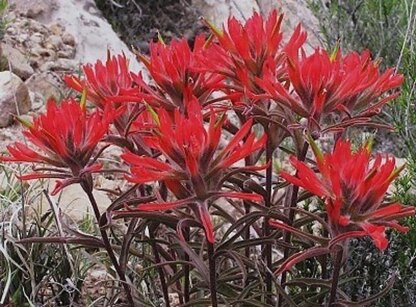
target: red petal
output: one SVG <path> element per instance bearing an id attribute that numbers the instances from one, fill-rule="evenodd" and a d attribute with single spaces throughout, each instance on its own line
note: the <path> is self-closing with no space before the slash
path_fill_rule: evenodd
<path id="1" fill-rule="evenodd" d="M 146 203 L 138 205 L 137 209 L 143 211 L 161 211 L 175 209 L 179 207 L 181 207 L 188 204 L 193 202 L 189 199 L 184 199 L 186 200 L 180 200 L 171 202 L 151 203 Z"/>
<path id="2" fill-rule="evenodd" d="M 219 192 L 214 194 L 216 195 L 214 196 L 221 197 L 230 198 L 234 198 L 252 201 L 256 202 L 260 202 L 263 201 L 263 197 L 261 195 L 253 193 L 237 192 Z"/>
<path id="3" fill-rule="evenodd" d="M 206 236 L 208 242 L 213 243 L 211 244 L 215 243 L 214 229 L 210 215 L 208 211 L 208 209 L 205 202 L 204 203 L 200 203 L 198 206 L 199 213 L 201 222 L 204 228 Z"/>

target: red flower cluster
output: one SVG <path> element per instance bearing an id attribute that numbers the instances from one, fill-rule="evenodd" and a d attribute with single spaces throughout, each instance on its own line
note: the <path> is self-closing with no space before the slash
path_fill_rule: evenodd
<path id="1" fill-rule="evenodd" d="M 186 205 L 197 206 L 197 215 L 204 227 L 209 241 L 214 242 L 211 219 L 209 217 L 206 200 L 222 197 L 237 198 L 255 201 L 261 201 L 262 197 L 256 194 L 239 192 L 227 192 L 221 191 L 222 177 L 227 170 L 234 164 L 254 152 L 263 148 L 266 140 L 265 135 L 256 141 L 254 132 L 250 133 L 252 121 L 246 122 L 223 149 L 219 149 L 221 135 L 226 117 L 222 116 L 218 118 L 212 109 L 209 115 L 210 119 L 208 127 L 204 125 L 204 117 L 197 99 L 192 96 L 186 99 L 187 116 L 183 115 L 177 108 L 173 116 L 164 109 L 160 109 L 155 119 L 157 126 L 153 135 L 144 139 L 147 145 L 163 155 L 159 158 L 136 155 L 132 153 L 123 154 L 122 158 L 131 165 L 131 175 L 126 177 L 130 182 L 143 183 L 158 181 L 164 182 L 168 187 L 180 200 L 169 203 L 144 204 L 139 206 L 138 210 L 164 210 L 182 207 Z"/>
<path id="2" fill-rule="evenodd" d="M 56 168 L 42 168 L 34 173 L 21 176 L 21 180 L 27 180 L 41 178 L 58 178 L 66 180 L 57 183 L 53 193 L 59 192 L 63 187 L 73 183 L 80 182 L 82 177 L 93 172 L 97 171 L 101 168 L 101 164 L 97 163 L 92 158 L 94 152 L 99 142 L 107 132 L 110 124 L 115 116 L 114 110 L 106 108 L 104 112 L 96 111 L 91 113 L 87 112 L 85 106 L 81 106 L 79 102 L 73 99 L 69 99 L 61 102 L 60 106 L 56 105 L 55 101 L 51 100 L 48 101 L 46 113 L 41 115 L 34 119 L 33 124 L 25 123 L 28 129 L 23 133 L 36 149 L 33 149 L 22 143 L 18 142 L 7 147 L 11 156 L 4 156 L 0 157 L 0 161 L 25 162 L 46 164 Z M 66 172 L 60 168 L 70 168 L 70 173 Z"/>
<path id="3" fill-rule="evenodd" d="M 398 203 L 384 204 L 383 200 L 389 186 L 398 175 L 401 169 L 395 169 L 395 159 L 387 156 L 384 160 L 379 153 L 372 164 L 370 161 L 370 151 L 368 146 L 364 146 L 354 153 L 351 148 L 351 144 L 347 141 L 339 140 L 333 152 L 325 155 L 321 153 L 315 144 L 311 142 L 316 158 L 319 176 L 305 164 L 292 157 L 291 162 L 298 172 L 296 177 L 283 172 L 279 175 L 291 183 L 301 187 L 320 197 L 325 201 L 326 209 L 331 229 L 331 235 L 335 237 L 342 234 L 344 238 L 367 235 L 371 236 L 376 246 L 384 251 L 388 244 L 385 234 L 386 226 L 404 232 L 408 229 L 398 224 L 398 219 L 415 214 L 415 208 L 404 206 Z"/>
<path id="4" fill-rule="evenodd" d="M 198 59 L 198 55 L 206 49 L 209 42 L 205 40 L 204 36 L 200 35 L 195 38 L 194 45 L 192 51 L 186 39 L 174 40 L 168 45 L 161 41 L 150 44 L 150 57 L 139 54 L 139 58 L 145 65 L 158 88 L 155 90 L 145 84 L 141 78 L 136 78 L 138 83 L 142 85 L 146 89 L 149 94 L 149 98 L 148 102 L 156 106 L 162 106 L 170 110 L 180 107 L 184 112 L 182 103 L 186 92 L 191 91 L 194 96 L 199 99 L 201 104 L 205 105 L 212 92 L 216 88 L 221 87 L 223 77 L 204 71 L 199 71 L 197 68 L 199 64 Z"/>
<path id="5" fill-rule="evenodd" d="M 318 49 L 313 54 L 308 56 L 303 53 L 298 56 L 288 58 L 288 77 L 296 95 L 292 94 L 291 89 L 284 85 L 272 75 L 262 79 L 257 79 L 257 83 L 262 87 L 268 97 L 289 108 L 300 116 L 313 120 L 319 126 L 322 118 L 332 112 L 341 113 L 343 119 L 348 119 L 347 127 L 355 123 L 350 118 L 358 118 L 369 117 L 379 113 L 382 106 L 397 96 L 391 95 L 379 100 L 384 93 L 400 86 L 403 80 L 403 76 L 395 74 L 394 70 L 390 69 L 381 74 L 378 68 L 378 62 L 372 61 L 368 50 L 360 54 L 353 52 L 343 57 L 339 51 L 331 55 L 326 50 Z"/>
<path id="6" fill-rule="evenodd" d="M 86 89 L 88 99 L 98 107 L 103 108 L 107 103 L 116 102 L 140 101 L 142 96 L 140 95 L 141 90 L 133 80 L 131 73 L 128 67 L 128 61 L 125 55 L 121 54 L 117 56 L 112 56 L 108 53 L 107 62 L 103 63 L 99 59 L 94 65 L 88 64 L 83 66 L 83 70 L 86 78 L 82 80 L 74 76 L 66 76 L 65 79 L 66 84 L 71 88 L 81 93 Z"/>
<path id="7" fill-rule="evenodd" d="M 244 25 L 231 16 L 226 27 L 221 31 L 211 24 L 207 23 L 217 38 L 219 44 L 214 44 L 204 56 L 201 60 L 206 68 L 213 72 L 220 74 L 228 78 L 233 82 L 229 88 L 238 92 L 244 93 L 248 90 L 256 93 L 258 90 L 255 79 L 264 75 L 273 75 L 279 82 L 285 75 L 285 64 L 286 54 L 296 54 L 306 40 L 306 33 L 302 31 L 299 25 L 286 45 L 282 47 L 282 34 L 280 30 L 283 14 L 278 14 L 276 10 L 271 12 L 266 21 L 259 13 L 254 13 L 252 17 L 248 19 Z"/>

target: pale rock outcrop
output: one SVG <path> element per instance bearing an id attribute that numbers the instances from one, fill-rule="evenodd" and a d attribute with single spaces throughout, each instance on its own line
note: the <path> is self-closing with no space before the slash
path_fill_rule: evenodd
<path id="1" fill-rule="evenodd" d="M 277 9 L 284 13 L 284 17 L 283 32 L 290 34 L 296 27 L 300 22 L 302 26 L 309 35 L 304 47 L 309 54 L 313 49 L 322 45 L 319 34 L 319 23 L 317 19 L 313 14 L 308 6 L 308 1 L 300 0 L 262 0 L 258 2 L 260 7 L 260 11 L 264 14 L 268 14 L 273 9 Z"/>
<path id="2" fill-rule="evenodd" d="M 9 15 L 8 19 L 13 19 L 13 22 L 9 24 L 6 30 L 4 40 L 4 52 L 10 63 L 13 68 L 19 60 L 13 60 L 18 56 L 7 57 L 7 49 L 13 50 L 20 55 L 18 59 L 22 59 L 22 63 L 27 63 L 25 66 L 25 73 L 22 78 L 27 79 L 35 72 L 52 70 L 65 72 L 69 70 L 75 70 L 79 65 L 75 57 L 75 48 L 69 38 L 70 34 L 64 31 L 64 27 L 54 24 L 47 26 L 36 20 L 21 16 L 12 11 Z M 26 66 L 31 66 L 31 70 Z M 19 71 L 15 67 L 16 73 Z"/>
<path id="3" fill-rule="evenodd" d="M 2 47 L 3 55 L 7 61 L 7 63 L 13 73 L 20 77 L 23 81 L 27 79 L 35 72 L 31 66 L 27 57 L 18 49 L 6 44 L 2 44 L 1 49 Z"/>
<path id="4" fill-rule="evenodd" d="M 277 9 L 285 15 L 282 30 L 287 40 L 288 37 L 300 22 L 303 28 L 308 32 L 308 39 L 305 45 L 306 52 L 311 52 L 316 47 L 320 46 L 319 35 L 319 25 L 317 20 L 308 7 L 307 1 L 301 0 L 225 0 L 196 0 L 192 2 L 202 14 L 206 18 L 219 27 L 226 22 L 229 16 L 233 16 L 243 22 L 249 18 L 254 11 L 260 12 L 266 16 L 272 9 Z"/>
<path id="5" fill-rule="evenodd" d="M 74 184 L 64 188 L 60 194 L 51 197 L 58 205 L 61 210 L 72 219 L 76 222 L 81 222 L 86 216 L 90 215 L 94 216 L 93 210 L 87 196 L 79 184 Z M 104 191 L 94 190 L 93 194 L 97 202 L 98 207 L 101 213 L 105 212 L 105 210 L 109 207 L 111 203 L 110 199 Z M 50 209 L 47 204 L 43 204 L 44 208 L 42 209 Z M 51 180 L 51 188 L 53 188 L 54 184 Z"/>
<path id="6" fill-rule="evenodd" d="M 66 0 L 9 0 L 9 4 L 13 11 L 20 15 L 23 15 L 29 18 L 36 19 L 41 21 L 50 18 L 51 13 L 56 7 L 58 3 Z"/>
<path id="7" fill-rule="evenodd" d="M 6 127 L 13 122 L 14 116 L 27 113 L 31 108 L 31 103 L 27 86 L 23 82 L 18 76 L 9 71 L 0 72 L 0 127 Z"/>
<path id="8" fill-rule="evenodd" d="M 32 108 L 37 111 L 41 110 L 45 103 L 49 99 L 53 99 L 58 101 L 66 96 L 68 89 L 66 88 L 64 83 L 58 74 L 52 71 L 46 71 L 42 72 L 36 73 L 29 79 L 25 82 L 30 92 L 32 100 Z"/>
<path id="9" fill-rule="evenodd" d="M 229 16 L 233 16 L 239 20 L 243 21 L 250 17 L 254 11 L 260 11 L 258 1 L 254 0 L 194 0 L 193 3 L 203 15 L 206 18 L 215 24 L 219 26 L 223 24 L 227 20 Z"/>
<path id="10" fill-rule="evenodd" d="M 46 24 L 58 23 L 64 27 L 67 32 L 73 37 L 66 36 L 62 37 L 64 42 L 69 45 L 76 45 L 76 50 L 75 59 L 80 63 L 93 63 L 98 59 L 105 60 L 107 55 L 107 49 L 116 54 L 124 52 L 130 60 L 130 68 L 135 71 L 139 71 L 142 67 L 136 60 L 134 55 L 123 41 L 116 34 L 109 23 L 100 13 L 93 0 L 64 0 L 56 1 L 58 5 L 51 13 L 49 21 L 46 21 Z"/>
<path id="11" fill-rule="evenodd" d="M 105 60 L 107 56 L 107 48 L 114 54 L 124 52 L 130 60 L 130 68 L 135 71 L 141 70 L 143 66 L 139 64 L 134 55 L 123 41 L 116 34 L 109 23 L 101 14 L 95 4 L 94 0 L 10 0 L 11 13 L 8 19 L 12 19 L 13 23 L 7 28 L 5 40 L 13 46 L 18 45 L 19 49 L 23 49 L 30 54 L 31 64 L 35 70 L 46 71 L 50 70 L 66 72 L 72 66 L 73 70 L 79 69 L 80 64 L 93 63 L 98 59 Z"/>

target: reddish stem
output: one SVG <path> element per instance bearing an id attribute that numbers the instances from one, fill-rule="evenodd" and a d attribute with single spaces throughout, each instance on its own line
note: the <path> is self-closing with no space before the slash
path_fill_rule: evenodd
<path id="1" fill-rule="evenodd" d="M 293 186 L 290 201 L 289 213 L 288 214 L 289 219 L 288 223 L 291 227 L 295 215 L 295 211 L 290 209 L 296 207 L 297 203 L 299 188 L 298 186 Z M 301 151 L 301 152 L 298 153 L 297 158 L 300 161 L 305 161 L 308 150 L 309 146 L 310 145 L 306 142 L 305 142 Z M 286 281 L 287 276 L 287 272 L 285 270 L 282 274 L 280 283 L 284 290 Z M 289 232 L 284 232 L 283 239 L 284 243 L 290 243 L 291 237 L 291 233 Z M 290 252 L 288 248 L 284 248 L 284 259 L 285 259 L 290 256 L 289 255 L 289 251 Z M 283 302 L 283 297 L 279 294 L 278 301 L 278 306 L 282 306 Z"/>
<path id="2" fill-rule="evenodd" d="M 336 297 L 339 280 L 340 271 L 342 266 L 341 264 L 343 256 L 343 250 L 341 247 L 340 250 L 336 252 L 335 258 L 334 260 L 333 271 L 331 288 L 330 293 L 329 302 L 328 306 L 332 306 L 336 301 Z"/>
<path id="3" fill-rule="evenodd" d="M 211 307 L 218 307 L 217 295 L 216 286 L 216 268 L 215 261 L 214 248 L 214 244 L 209 242 L 207 242 L 208 252 L 209 269 L 210 275 L 210 282 L 211 302 Z"/>
<path id="4" fill-rule="evenodd" d="M 111 262 L 120 278 L 121 282 L 126 294 L 127 299 L 130 305 L 135 307 L 133 298 L 130 287 L 127 282 L 125 274 L 121 268 L 112 248 L 109 238 L 107 234 L 106 230 L 99 227 L 100 232 L 104 246 L 106 250 Z M 86 183 L 81 185 L 83 189 L 87 195 L 93 209 L 98 225 L 99 225 L 101 215 L 96 201 L 89 184 Z"/>

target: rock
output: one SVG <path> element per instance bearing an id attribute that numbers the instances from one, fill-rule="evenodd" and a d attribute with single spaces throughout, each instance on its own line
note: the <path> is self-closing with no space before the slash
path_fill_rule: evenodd
<path id="1" fill-rule="evenodd" d="M 52 69 L 55 71 L 69 71 L 78 66 L 77 62 L 58 61 L 59 58 L 68 59 L 73 59 L 75 56 L 75 46 L 68 45 L 74 43 L 74 38 L 69 34 L 64 35 L 64 26 L 55 23 L 50 28 L 36 20 L 28 19 L 25 17 L 18 17 L 9 26 L 17 31 L 10 31 L 15 34 L 6 34 L 4 39 L 7 45 L 12 46 L 26 56 L 28 63 L 36 73 L 41 68 L 42 71 Z M 64 37 L 66 42 L 70 44 L 64 44 Z M 29 76 L 23 76 L 24 79 Z M 62 33 L 60 34 L 53 34 L 55 33 Z"/>
<path id="2" fill-rule="evenodd" d="M 5 41 L 24 54 L 28 54 L 30 64 L 35 72 L 50 70 L 66 72 L 78 69 L 80 63 L 94 63 L 98 60 L 106 60 L 108 48 L 114 54 L 125 53 L 130 62 L 130 69 L 135 72 L 143 69 L 143 65 L 139 64 L 135 56 L 116 34 L 109 23 L 101 14 L 96 5 L 94 0 L 67 0 L 63 1 L 49 0 L 10 0 L 11 14 L 16 17 L 6 30 Z M 27 18 L 28 14 L 33 19 Z"/>
<path id="3" fill-rule="evenodd" d="M 49 29 L 53 34 L 58 35 L 62 35 L 65 30 L 65 27 L 58 23 L 55 23 L 51 25 L 50 24 Z"/>
<path id="4" fill-rule="evenodd" d="M 54 59 L 56 54 L 54 50 L 38 46 L 34 48 L 33 48 L 31 53 L 32 57 L 34 57 L 36 61 L 39 61 L 39 58 L 49 58 Z M 32 65 L 33 65 L 37 67 L 39 66 L 39 62 L 38 64 L 33 63 Z"/>
<path id="5" fill-rule="evenodd" d="M 37 112 L 43 112 L 45 109 L 45 103 L 46 101 L 44 97 L 40 93 L 29 91 L 29 95 L 32 102 L 32 111 Z"/>
<path id="6" fill-rule="evenodd" d="M 57 59 L 59 60 L 54 61 L 50 61 L 43 64 L 39 67 L 39 70 L 44 72 L 48 71 L 63 72 L 69 72 L 74 71 L 78 64 L 76 61 L 70 59 L 62 58 Z"/>
<path id="7" fill-rule="evenodd" d="M 25 80 L 29 78 L 34 72 L 33 68 L 31 67 L 27 58 L 24 54 L 17 49 L 6 44 L 5 44 L 3 45 L 2 46 L 3 54 L 7 60 L 9 65 L 10 65 L 12 72 L 16 74 L 18 76 L 23 80 Z"/>
<path id="8" fill-rule="evenodd" d="M 65 87 L 63 82 L 59 76 L 55 73 L 51 72 L 43 72 L 34 74 L 31 78 L 26 81 L 26 84 L 30 92 L 32 92 L 34 97 L 36 97 L 36 100 L 39 104 L 39 101 L 45 103 L 50 97 L 56 100 L 60 100 L 64 95 Z M 36 108 L 39 108 L 41 106 L 36 105 Z"/>
<path id="9" fill-rule="evenodd" d="M 47 19 L 56 6 L 58 1 L 52 0 L 10 0 L 9 3 L 11 7 L 14 7 L 14 9 L 18 14 L 34 19 L 43 19 L 43 18 Z"/>
<path id="10" fill-rule="evenodd" d="M 249 18 L 252 14 L 253 10 L 260 11 L 258 2 L 262 1 L 250 0 L 242 0 L 238 1 L 228 0 L 196 0 L 192 2 L 202 14 L 202 15 L 215 24 L 219 26 L 226 22 L 229 16 L 234 16 L 239 20 L 243 21 Z"/>
<path id="11" fill-rule="evenodd" d="M 40 45 L 42 42 L 43 44 L 44 39 L 44 35 L 42 35 L 42 34 L 38 32 L 39 33 L 35 33 L 31 36 L 30 40 L 34 43 Z"/>
<path id="12" fill-rule="evenodd" d="M 6 32 L 6 34 L 12 35 L 16 35 L 17 33 L 17 29 L 14 27 L 7 27 Z"/>
<path id="13" fill-rule="evenodd" d="M 31 20 L 29 24 L 30 29 L 31 31 L 40 33 L 45 35 L 49 35 L 49 31 L 47 27 L 43 24 L 37 21 L 33 20 Z M 23 20 L 24 22 L 24 19 Z"/>
<path id="14" fill-rule="evenodd" d="M 63 39 L 58 35 L 52 35 L 48 37 L 46 41 L 45 46 L 47 49 L 51 49 L 58 50 L 62 47 L 63 43 Z M 47 46 L 49 45 L 50 47 Z"/>
<path id="15" fill-rule="evenodd" d="M 261 0 L 263 1 L 258 1 L 261 11 L 265 16 L 273 9 L 277 8 L 279 10 L 284 14 L 284 22 L 282 28 L 284 33 L 290 34 L 300 22 L 304 30 L 306 30 L 308 34 L 308 38 L 305 44 L 305 50 L 309 53 L 313 51 L 313 49 L 322 45 L 319 33 L 319 22 L 308 6 L 308 1 L 300 0 L 283 0 L 279 1 L 271 0 Z"/>
<path id="16" fill-rule="evenodd" d="M 23 82 L 18 76 L 9 71 L 0 72 L 0 127 L 6 127 L 12 123 L 14 115 L 24 114 L 28 112 L 31 108 L 31 103 L 27 86 Z"/>
<path id="17" fill-rule="evenodd" d="M 60 58 L 73 59 L 75 55 L 75 49 L 73 48 L 69 48 L 65 50 L 61 50 L 57 52 L 57 57 Z"/>
<path id="18" fill-rule="evenodd" d="M 69 33 L 65 33 L 62 37 L 63 43 L 70 46 L 75 46 L 76 43 L 75 40 L 74 36 Z"/>
<path id="19" fill-rule="evenodd" d="M 220 27 L 227 19 L 231 15 L 235 17 L 239 20 L 243 21 L 250 17 L 254 10 L 260 12 L 265 16 L 273 9 L 277 9 L 285 14 L 282 30 L 284 34 L 286 33 L 290 35 L 297 25 L 301 22 L 303 27 L 308 33 L 308 40 L 304 47 L 308 53 L 322 44 L 319 39 L 319 25 L 318 21 L 308 7 L 307 1 L 301 0 L 283 0 L 279 1 L 273 0 L 264 0 L 260 1 L 252 0 L 243 0 L 239 1 L 229 0 L 194 0 L 193 3 L 202 14 L 209 20 Z"/>
<path id="20" fill-rule="evenodd" d="M 16 41 L 20 42 L 18 43 L 24 44 L 25 42 L 29 40 L 29 35 L 25 33 L 22 34 L 18 36 L 17 35 Z"/>
<path id="21" fill-rule="evenodd" d="M 130 61 L 130 67 L 133 71 L 137 71 L 143 68 L 138 62 L 133 54 L 126 45 L 116 34 L 106 19 L 102 17 L 97 8 L 94 0 L 67 0 L 65 1 L 59 1 L 59 6 L 52 13 L 49 20 L 50 24 L 57 22 L 65 27 L 65 31 L 76 38 L 76 52 L 75 59 L 80 63 L 95 63 L 98 59 L 105 60 L 107 55 L 107 49 L 116 54 L 124 52 Z M 68 37 L 64 37 L 67 45 L 75 44 L 75 40 L 73 41 Z"/>
<path id="22" fill-rule="evenodd" d="M 81 222 L 88 214 L 94 216 L 93 210 L 90 204 L 87 196 L 79 184 L 73 184 L 63 189 L 60 195 L 52 196 L 52 199 L 59 203 L 59 206 L 63 212 L 77 222 Z M 95 189 L 93 193 L 100 211 L 100 212 L 104 212 L 110 205 L 111 201 L 105 192 L 96 190 Z M 51 183 L 50 188 L 53 189 L 55 184 L 52 180 Z"/>

